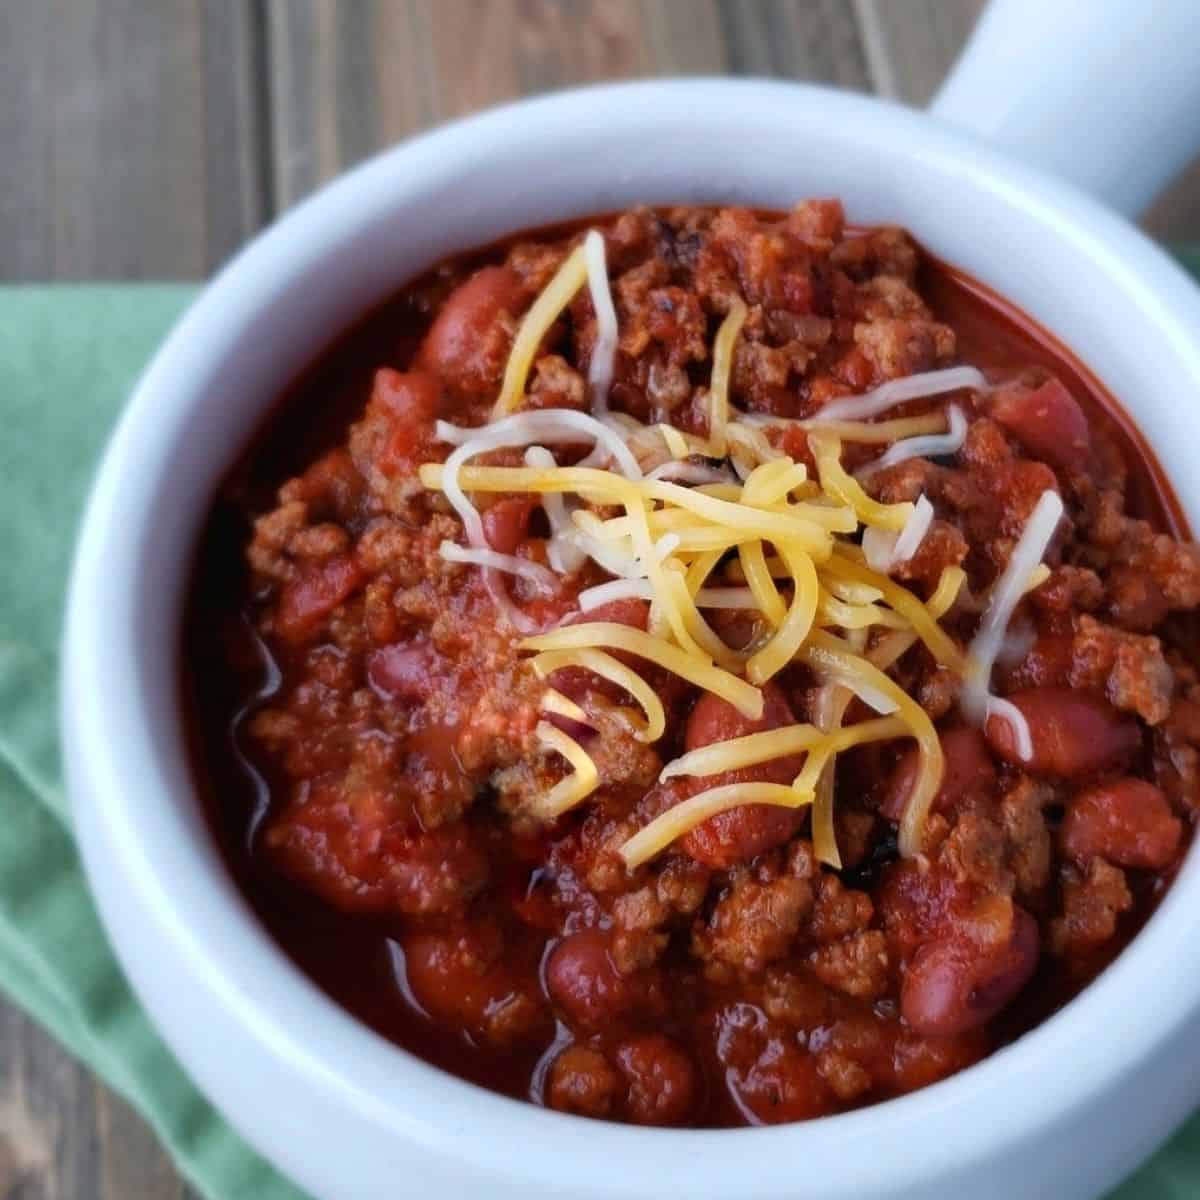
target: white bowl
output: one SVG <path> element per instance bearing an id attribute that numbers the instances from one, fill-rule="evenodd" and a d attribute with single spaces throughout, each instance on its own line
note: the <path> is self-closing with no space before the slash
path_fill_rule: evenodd
<path id="1" fill-rule="evenodd" d="M 1190 398 L 1200 394 L 1200 301 L 1190 281 L 1143 236 L 1091 199 L 923 116 L 859 97 L 792 85 L 714 80 L 639 84 L 569 93 L 490 112 L 392 150 L 324 189 L 252 244 L 206 290 L 169 337 L 138 386 L 103 462 L 82 533 L 70 597 L 62 717 L 69 782 L 84 860 L 114 946 L 148 1012 L 197 1084 L 257 1148 L 318 1197 L 370 1200 L 398 1195 L 660 1199 L 664 1189 L 699 1200 L 774 1198 L 1089 1197 L 1131 1169 L 1200 1098 L 1190 1036 L 1200 1004 L 1200 861 L 1193 852 L 1157 913 L 1109 971 L 1057 1016 L 975 1067 L 913 1095 L 845 1115 L 771 1129 L 672 1131 L 584 1121 L 488 1093 L 425 1064 L 358 1024 L 295 969 L 255 921 L 224 867 L 204 822 L 189 769 L 178 702 L 181 603 L 198 530 L 219 478 L 298 367 L 364 310 L 441 257 L 525 227 L 642 202 L 737 202 L 782 208 L 809 194 L 842 195 L 853 220 L 900 222 L 936 253 L 1012 298 L 1073 348 L 1135 415 L 1193 520 L 1200 520 L 1199 440 Z"/>

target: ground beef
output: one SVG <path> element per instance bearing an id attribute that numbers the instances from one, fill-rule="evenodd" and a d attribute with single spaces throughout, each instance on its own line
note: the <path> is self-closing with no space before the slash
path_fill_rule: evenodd
<path id="1" fill-rule="evenodd" d="M 442 542 L 465 542 L 463 524 L 445 497 L 422 486 L 417 468 L 447 458 L 437 421 L 475 427 L 488 421 L 522 315 L 572 251 L 577 233 L 543 233 L 439 267 L 366 324 L 364 334 L 319 369 L 224 491 L 208 532 L 187 656 L 202 683 L 201 724 L 225 841 L 264 921 L 336 996 L 393 1039 L 478 1081 L 573 1114 L 648 1124 L 737 1124 L 806 1119 L 911 1091 L 968 1066 L 1084 986 L 1132 935 L 1173 872 L 1200 799 L 1200 693 L 1189 610 L 1200 604 L 1200 554 L 1152 506 L 1137 451 L 1048 341 L 1017 332 L 896 228 L 850 229 L 836 200 L 810 200 L 777 217 L 740 208 L 637 209 L 600 221 L 620 332 L 609 404 L 617 415 L 708 436 L 714 337 L 731 308 L 746 307 L 730 370 L 733 409 L 796 419 L 915 371 L 984 363 L 989 385 L 902 404 L 887 419 L 959 407 L 969 426 L 959 452 L 872 469 L 881 447 L 845 439 L 843 461 L 878 501 L 932 503 L 935 517 L 916 551 L 891 574 L 924 601 L 953 566 L 967 578 L 942 627 L 965 646 L 1038 498 L 1055 489 L 1067 510 L 1045 557 L 1051 574 L 1019 604 L 993 687 L 1030 716 L 1035 755 L 1027 762 L 993 719 L 981 729 L 960 711 L 961 678 L 917 643 L 888 672 L 933 720 L 947 764 L 919 855 L 901 859 L 896 835 L 916 779 L 917 751 L 908 737 L 842 752 L 836 761 L 834 823 L 841 868 L 817 863 L 808 811 L 760 804 L 721 813 L 633 872 L 618 853 L 632 835 L 670 807 L 715 784 L 793 780 L 801 757 L 707 778 L 660 778 L 665 762 L 702 745 L 810 719 L 822 678 L 794 663 L 765 688 L 762 722 L 636 657 L 625 657 L 664 704 L 667 734 L 647 746 L 635 698 L 578 666 L 539 679 L 521 648 L 523 622 L 544 630 L 573 619 L 579 592 L 609 577 L 589 561 L 546 591 L 442 557 Z M 530 368 L 523 407 L 586 411 L 599 322 L 585 286 L 546 334 Z M 549 523 L 537 496 L 475 495 L 487 542 L 498 552 L 545 564 Z M 549 822 L 537 806 L 572 770 L 537 731 L 544 718 L 579 737 L 602 781 L 581 807 Z M 717 635 L 740 651 L 766 635 L 766 621 L 745 611 L 705 610 Z M 804 425 L 772 425 L 767 441 L 817 473 Z M 646 629 L 647 601 L 627 598 L 590 616 Z M 548 684 L 585 708 L 587 725 L 542 710 Z M 643 471 L 667 462 L 667 449 L 638 446 Z M 500 449 L 479 462 L 520 466 L 522 449 Z M 578 462 L 586 446 L 553 446 L 562 464 Z M 874 716 L 856 699 L 843 716 L 851 724 Z M 867 646 L 878 652 L 896 631 L 875 628 Z"/>

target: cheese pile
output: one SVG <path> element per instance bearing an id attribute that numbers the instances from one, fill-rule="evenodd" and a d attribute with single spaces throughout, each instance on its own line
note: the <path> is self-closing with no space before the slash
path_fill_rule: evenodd
<path id="1" fill-rule="evenodd" d="M 918 746 L 918 774 L 898 832 L 902 854 L 917 855 L 944 766 L 938 735 L 927 713 L 886 672 L 919 641 L 938 663 L 968 680 L 969 715 L 1021 720 L 987 692 L 992 662 L 1015 603 L 1040 577 L 1032 574 L 1058 521 L 1051 502 L 1031 522 L 980 630 L 986 644 L 964 651 L 939 625 L 966 580 L 962 569 L 948 566 L 927 602 L 893 581 L 885 572 L 916 553 L 934 515 L 929 501 L 883 505 L 840 462 L 844 440 L 887 445 L 880 466 L 917 454 L 952 453 L 962 444 L 966 423 L 959 409 L 896 420 L 871 420 L 906 400 L 986 385 L 977 369 L 958 367 L 891 381 L 863 396 L 838 399 L 804 423 L 817 476 L 773 447 L 762 427 L 784 421 L 736 412 L 728 400 L 732 361 L 747 309 L 736 300 L 718 329 L 713 349 L 706 439 L 663 425 L 645 425 L 606 406 L 618 340 L 601 235 L 593 229 L 568 257 L 527 313 L 517 333 L 490 424 L 470 429 L 438 422 L 437 435 L 456 447 L 444 463 L 421 466 L 421 483 L 443 492 L 462 520 L 468 546 L 443 543 L 443 556 L 483 567 L 490 595 L 520 633 L 539 678 L 565 667 L 579 667 L 618 685 L 641 709 L 633 735 L 651 743 L 664 734 L 667 716 L 654 689 L 614 651 L 638 657 L 719 697 L 752 721 L 763 715 L 763 685 L 792 662 L 804 663 L 822 682 L 812 721 L 712 744 L 668 763 L 661 776 L 704 778 L 785 757 L 804 756 L 804 766 L 791 785 L 747 782 L 711 787 L 660 814 L 620 848 L 627 867 L 635 869 L 711 816 L 746 804 L 811 805 L 814 847 L 819 860 L 840 867 L 833 822 L 833 770 L 837 753 L 869 741 L 912 737 Z M 520 412 L 530 368 L 548 330 L 586 284 L 598 322 L 589 371 L 592 414 L 560 409 Z M 503 574 L 520 577 L 536 592 L 551 593 L 589 558 L 614 579 L 579 593 L 581 614 L 613 600 L 634 597 L 649 601 L 648 629 L 573 616 L 572 623 L 540 632 L 507 594 Z M 470 493 L 525 493 L 540 496 L 549 521 L 548 565 L 491 550 Z M 573 770 L 539 800 L 536 814 L 551 821 L 584 800 L 604 782 L 581 742 L 547 718 L 536 729 L 543 747 L 564 757 Z M 763 633 L 744 649 L 727 645 L 706 617 L 714 608 L 753 612 Z M 590 717 L 575 702 L 548 687 L 542 710 L 585 725 Z M 495 449 L 525 447 L 525 467 L 470 466 L 472 459 Z M 560 466 L 548 446 L 583 444 L 592 451 L 573 466 Z M 879 715 L 849 726 L 841 723 L 854 696 Z"/>

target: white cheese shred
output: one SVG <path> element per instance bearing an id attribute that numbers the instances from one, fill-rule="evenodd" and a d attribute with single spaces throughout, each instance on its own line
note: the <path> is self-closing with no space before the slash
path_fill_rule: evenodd
<path id="1" fill-rule="evenodd" d="M 857 477 L 861 479 L 877 471 L 917 457 L 932 458 L 956 454 L 961 450 L 967 431 L 967 421 L 958 405 L 951 405 L 947 411 L 948 431 L 941 434 L 928 434 L 904 439 L 896 442 L 879 458 L 856 472 Z"/>
<path id="2" fill-rule="evenodd" d="M 983 373 L 973 367 L 961 366 L 920 373 L 889 381 L 862 395 L 839 398 L 823 406 L 817 415 L 809 420 L 808 424 L 815 427 L 824 422 L 839 420 L 861 420 L 878 415 L 906 401 L 938 395 L 962 389 L 981 389 L 987 385 Z"/>
<path id="3" fill-rule="evenodd" d="M 1026 718 L 1017 706 L 1010 701 L 990 694 L 986 700 L 985 719 L 994 717 L 1007 723 L 1013 731 L 1017 755 L 1024 762 L 1031 761 L 1033 754 L 1032 735 Z"/>
<path id="4" fill-rule="evenodd" d="M 703 464 L 673 460 L 659 465 L 647 473 L 647 478 L 661 480 L 666 480 L 696 485 L 734 482 L 729 472 Z"/>
<path id="5" fill-rule="evenodd" d="M 919 548 L 931 525 L 934 514 L 933 506 L 924 494 L 918 497 L 911 515 L 897 537 L 894 549 L 894 564 L 908 562 Z"/>
<path id="6" fill-rule="evenodd" d="M 931 525 L 934 515 L 933 506 L 926 497 L 922 494 L 913 506 L 913 510 L 900 531 L 896 532 L 876 527 L 868 527 L 863 531 L 862 548 L 868 565 L 872 570 L 885 574 L 891 571 L 896 566 L 910 560 L 919 548 Z"/>
<path id="7" fill-rule="evenodd" d="M 618 324 L 609 283 L 603 234 L 594 229 L 588 231 L 584 241 L 584 251 L 589 292 L 596 316 L 597 328 L 596 339 L 591 352 L 588 380 L 592 412 L 595 417 L 602 418 L 608 414 L 608 397 L 614 373 L 618 333 Z"/>
<path id="8" fill-rule="evenodd" d="M 968 650 L 966 675 L 960 697 L 960 705 L 967 718 L 980 724 L 986 720 L 990 700 L 990 683 L 993 666 L 1002 648 L 1009 624 L 1017 605 L 1026 591 L 1031 574 L 1039 567 L 1063 515 L 1063 501 L 1056 491 L 1046 490 L 1042 494 L 1028 519 L 1003 571 L 993 587 L 976 635 Z"/>
<path id="9" fill-rule="evenodd" d="M 444 539 L 439 550 L 442 558 L 449 561 L 476 565 L 510 574 L 525 579 L 539 589 L 543 594 L 552 595 L 558 590 L 558 579 L 554 572 L 538 563 L 513 555 L 499 553 L 490 549 L 473 547 L 463 547 Z"/>

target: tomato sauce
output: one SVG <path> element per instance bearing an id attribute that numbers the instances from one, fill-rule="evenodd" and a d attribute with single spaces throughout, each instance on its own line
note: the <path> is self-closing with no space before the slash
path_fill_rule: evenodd
<path id="1" fill-rule="evenodd" d="M 437 267 L 333 340 L 290 387 L 218 490 L 198 546 L 183 634 L 183 698 L 199 792 L 226 865 L 259 921 L 297 966 L 339 1004 L 389 1040 L 457 1076 L 506 1094 L 582 1114 L 641 1123 L 718 1126 L 806 1119 L 898 1095 L 968 1066 L 1062 1007 L 1129 942 L 1169 885 L 1190 832 L 1200 720 L 1193 623 L 1200 573 L 1180 507 L 1135 425 L 1099 381 L 1052 336 L 987 288 L 892 231 L 850 230 L 826 201 L 791 215 L 691 209 L 601 216 L 624 333 L 644 328 L 643 350 L 626 349 L 612 394 L 616 408 L 688 428 L 709 368 L 691 352 L 697 320 L 711 342 L 724 289 L 736 289 L 763 313 L 763 333 L 733 381 L 738 404 L 772 414 L 855 390 L 953 360 L 978 366 L 1017 396 L 1001 425 L 988 396 L 966 400 L 979 454 L 1010 482 L 996 492 L 966 491 L 981 465 L 923 464 L 949 542 L 965 536 L 972 586 L 985 589 L 1012 540 L 999 532 L 1026 481 L 1056 470 L 1073 518 L 1062 561 L 1033 614 L 1037 637 L 1007 690 L 1047 707 L 1056 687 L 1092 692 L 1119 729 L 1110 758 L 1073 774 L 1073 758 L 1036 777 L 1018 768 L 991 733 L 965 732 L 925 658 L 897 668 L 897 679 L 931 711 L 958 766 L 942 789 L 932 871 L 898 860 L 894 823 L 905 802 L 903 743 L 840 756 L 837 777 L 842 872 L 815 863 L 805 821 L 696 831 L 635 879 L 612 874 L 613 831 L 678 798 L 653 782 L 661 762 L 633 744 L 605 752 L 617 786 L 549 829 L 528 828 L 504 788 L 529 786 L 519 750 L 528 725 L 520 666 L 481 587 L 427 577 L 435 533 L 454 519 L 406 484 L 412 464 L 447 453 L 400 395 L 414 363 L 436 380 L 441 415 L 473 424 L 488 410 L 519 306 L 537 294 L 582 223 L 529 232 Z M 1029 394 L 1060 385 L 1087 417 L 1089 473 L 1037 459 L 1021 405 Z M 532 398 L 573 406 L 590 342 L 591 305 L 582 300 L 545 346 Z M 653 677 L 669 711 L 662 758 L 745 731 L 676 681 Z M 779 677 L 774 724 L 804 719 L 812 678 L 793 667 Z M 450 307 L 482 266 L 505 272 L 482 306 L 460 316 Z M 1155 634 L 1170 681 L 1127 668 L 1124 648 Z M 545 531 L 523 510 L 505 551 L 537 555 Z M 447 310 L 472 337 L 429 335 Z M 1110 493 L 1086 480 L 1098 467 L 1128 480 Z M 879 482 L 886 501 L 908 484 L 897 467 Z M 1151 848 L 1142 860 L 1112 847 L 1126 835 Z M 1106 522 L 1122 530 L 1121 554 L 1104 542 Z"/>

